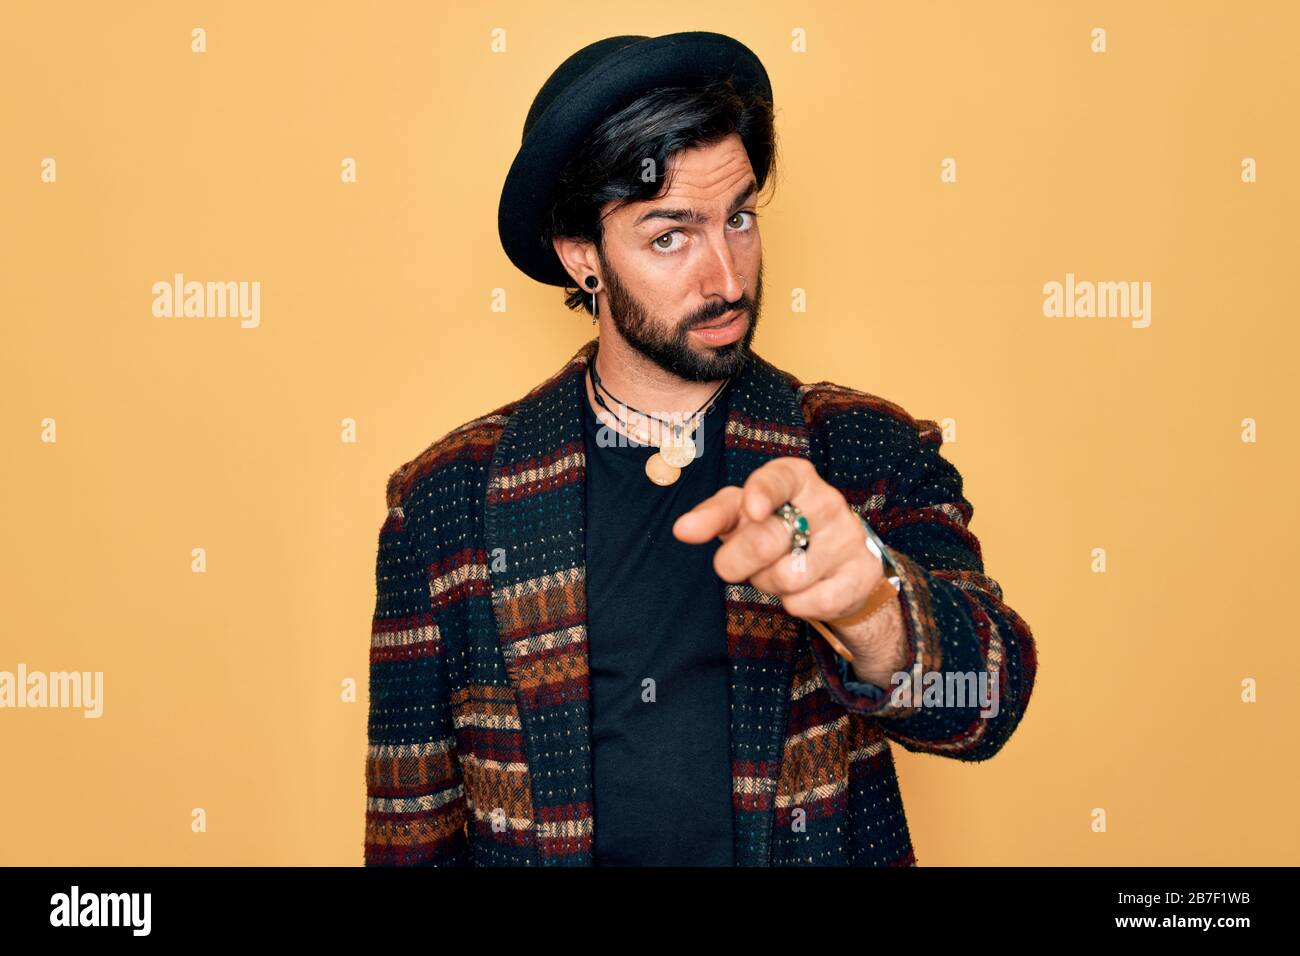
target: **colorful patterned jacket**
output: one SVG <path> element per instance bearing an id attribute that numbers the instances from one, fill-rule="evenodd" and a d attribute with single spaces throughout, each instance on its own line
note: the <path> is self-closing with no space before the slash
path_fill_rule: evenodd
<path id="1" fill-rule="evenodd" d="M 597 342 L 593 338 L 555 374 L 521 398 L 449 432 L 391 475 L 387 487 L 388 514 L 379 534 L 370 661 L 364 862 L 368 865 L 592 866 L 593 818 L 584 575 L 584 372 Z M 838 657 L 809 623 L 785 613 L 779 599 L 744 584 L 724 586 L 730 677 L 730 741 L 736 865 L 830 865 L 897 866 L 917 865 L 889 745 L 976 762 L 1001 750 L 1025 713 L 1037 670 L 1034 638 L 984 569 L 979 542 L 967 528 L 972 512 L 956 468 L 941 457 L 939 427 L 875 396 L 826 382 L 805 384 L 754 354 L 730 389 L 724 451 L 726 484 L 743 485 L 749 473 L 776 456 L 805 456 L 879 534 L 902 581 L 901 597 L 915 677 L 939 671 L 996 677 L 996 715 L 971 696 L 960 706 L 912 706 L 891 696 L 864 697 L 846 688 Z"/>

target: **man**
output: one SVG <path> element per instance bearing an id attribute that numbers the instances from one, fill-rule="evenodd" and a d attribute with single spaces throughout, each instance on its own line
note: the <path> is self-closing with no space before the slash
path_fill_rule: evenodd
<path id="1" fill-rule="evenodd" d="M 959 474 L 939 453 L 938 427 L 878 397 L 826 382 L 804 384 L 750 351 L 762 301 L 762 260 L 755 201 L 775 166 L 770 82 L 747 47 L 715 33 L 602 39 L 566 59 L 537 94 L 502 195 L 498 229 L 510 260 L 533 279 L 568 288 L 568 306 L 590 310 L 600 334 L 527 395 L 449 432 L 391 475 L 379 545 L 371 658 L 365 861 L 369 865 L 916 865 L 889 746 L 979 761 L 1002 748 L 1025 712 L 1037 667 L 1032 634 L 985 571 Z"/>

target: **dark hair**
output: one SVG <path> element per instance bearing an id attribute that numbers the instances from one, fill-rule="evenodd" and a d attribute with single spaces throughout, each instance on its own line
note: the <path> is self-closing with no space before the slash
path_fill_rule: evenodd
<path id="1" fill-rule="evenodd" d="M 613 200 L 618 208 L 629 203 L 650 200 L 672 184 L 662 180 L 669 169 L 669 157 L 681 150 L 712 145 L 734 132 L 751 145 L 751 164 L 758 155 L 760 167 L 753 168 L 760 192 L 776 168 L 776 150 L 772 103 L 758 95 L 748 96 L 740 94 L 729 79 L 696 88 L 666 87 L 653 90 L 603 120 L 562 173 L 543 240 L 549 246 L 556 235 L 594 242 L 603 261 L 603 206 Z M 590 290 L 566 284 L 566 307 L 592 311 Z M 648 180 L 642 177 L 646 159 L 653 159 L 655 175 Z"/>

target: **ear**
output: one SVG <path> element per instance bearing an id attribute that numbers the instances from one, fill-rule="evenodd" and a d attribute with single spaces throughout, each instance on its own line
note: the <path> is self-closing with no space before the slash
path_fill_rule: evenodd
<path id="1" fill-rule="evenodd" d="M 569 237 L 554 237 L 552 241 L 554 249 L 564 267 L 573 279 L 576 286 L 581 290 L 590 292 L 585 283 L 586 277 L 595 273 L 603 288 L 604 283 L 599 266 L 599 261 L 593 242 Z"/>

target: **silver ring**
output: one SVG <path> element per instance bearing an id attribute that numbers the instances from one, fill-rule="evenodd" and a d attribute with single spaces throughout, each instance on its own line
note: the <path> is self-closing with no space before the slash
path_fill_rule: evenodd
<path id="1" fill-rule="evenodd" d="M 781 518 L 791 536 L 791 554 L 808 548 L 811 532 L 808 521 L 799 508 L 791 502 L 787 501 L 775 510 L 774 514 Z"/>

